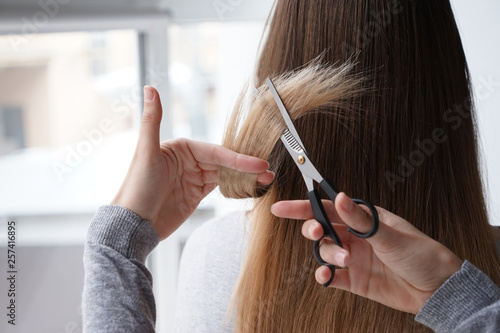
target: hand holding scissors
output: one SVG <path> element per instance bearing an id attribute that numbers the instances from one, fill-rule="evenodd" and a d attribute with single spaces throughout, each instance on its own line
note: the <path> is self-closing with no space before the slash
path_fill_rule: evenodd
<path id="1" fill-rule="evenodd" d="M 324 235 L 318 240 L 314 241 L 313 248 L 313 252 L 316 259 L 320 265 L 329 267 L 331 273 L 331 277 L 329 281 L 323 285 L 326 287 L 330 285 L 335 275 L 335 266 L 324 261 L 321 257 L 319 251 L 319 246 L 322 239 L 326 237 L 332 239 L 338 246 L 343 247 L 342 242 L 332 226 L 326 213 L 319 194 L 315 188 L 314 183 L 318 183 L 321 188 L 327 195 L 332 202 L 334 202 L 338 192 L 332 184 L 321 175 L 310 160 L 302 142 L 284 105 L 278 93 L 269 77 L 266 81 L 276 102 L 287 127 L 281 136 L 281 140 L 302 174 L 308 190 L 308 197 L 312 207 L 315 219 L 322 224 Z M 363 238 L 368 238 L 372 236 L 377 232 L 379 224 L 379 217 L 377 211 L 373 205 L 367 201 L 359 199 L 352 199 L 355 203 L 367 206 L 371 212 L 373 225 L 371 229 L 368 233 L 363 233 L 348 227 L 349 231 L 358 237 Z"/>
<path id="2" fill-rule="evenodd" d="M 416 314 L 436 290 L 452 275 L 460 269 L 463 262 L 459 258 L 443 245 L 424 234 L 406 220 L 380 207 L 376 207 L 379 214 L 380 224 L 375 237 L 364 239 L 348 235 L 345 226 L 338 230 L 344 241 L 345 249 L 339 248 L 334 242 L 321 244 L 321 253 L 328 262 L 339 267 L 349 266 L 349 270 L 341 270 L 336 272 L 335 280 L 331 283 L 331 287 L 347 291 L 360 296 L 365 297 L 398 310 Z M 272 212 L 277 217 L 301 220 L 307 220 L 302 226 L 302 235 L 313 241 L 321 238 L 324 233 L 321 224 L 314 220 L 314 214 L 309 200 L 279 201 L 273 205 Z M 364 230 L 373 224 L 372 216 L 352 202 L 345 193 L 340 193 L 334 203 L 323 200 L 327 212 L 334 223 L 347 224 Z M 329 270 L 321 267 L 316 270 L 315 278 L 320 284 L 331 278 Z"/>

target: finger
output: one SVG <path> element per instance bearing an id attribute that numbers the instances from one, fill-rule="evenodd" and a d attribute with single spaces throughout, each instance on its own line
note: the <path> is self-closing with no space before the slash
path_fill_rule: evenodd
<path id="1" fill-rule="evenodd" d="M 315 274 L 316 281 L 323 285 L 329 281 L 331 276 L 331 272 L 328 266 L 321 266 L 317 268 Z M 335 279 L 331 282 L 333 283 L 334 282 L 336 277 L 333 278 Z"/>
<path id="2" fill-rule="evenodd" d="M 267 185 L 271 184 L 274 179 L 275 175 L 274 172 L 268 170 L 264 172 L 257 175 L 257 183 L 261 184 L 262 185 Z"/>
<path id="3" fill-rule="evenodd" d="M 372 227 L 373 221 L 372 216 L 368 214 L 365 210 L 356 204 L 344 193 L 340 193 L 335 200 L 335 206 L 341 219 L 350 227 L 362 233 L 370 231 Z"/>
<path id="4" fill-rule="evenodd" d="M 205 184 L 208 183 L 217 183 L 218 179 L 218 170 L 203 170 L 203 181 Z M 270 171 L 266 171 L 266 172 L 259 174 L 257 178 L 257 181 L 259 184 L 266 185 L 270 184 L 273 180 L 274 176 L 274 173 Z"/>
<path id="5" fill-rule="evenodd" d="M 268 185 L 271 184 L 274 179 L 275 175 L 272 171 L 267 170 L 257 175 L 257 183 L 264 185 Z M 209 172 L 214 174 L 218 174 L 218 170 L 219 170 L 218 166 L 210 164 L 204 163 L 198 163 L 199 167 L 206 172 Z M 212 182 L 215 182 L 219 179 L 213 178 Z"/>
<path id="6" fill-rule="evenodd" d="M 312 219 L 304 222 L 302 226 L 302 232 L 303 236 L 311 240 L 315 241 L 321 238 L 324 234 L 324 230 L 321 224 L 316 220 Z M 332 224 L 334 227 L 337 234 L 342 240 L 347 242 L 351 239 L 351 235 L 347 230 L 346 224 Z"/>
<path id="7" fill-rule="evenodd" d="M 323 228 L 319 222 L 315 220 L 307 220 L 302 226 L 302 232 L 303 236 L 309 239 L 314 241 L 318 240 L 323 236 L 324 232 Z"/>
<path id="8" fill-rule="evenodd" d="M 413 233 L 421 233 L 414 226 L 404 219 L 385 209 L 377 206 L 376 208 L 379 216 L 379 220 L 385 225 L 389 226 L 393 229 L 404 232 Z"/>
<path id="9" fill-rule="evenodd" d="M 145 86 L 143 90 L 144 92 L 144 106 L 139 138 L 139 145 L 141 149 L 159 149 L 160 135 L 160 126 L 162 115 L 162 107 L 158 92 L 152 86 Z"/>
<path id="10" fill-rule="evenodd" d="M 321 258 L 326 262 L 333 265 L 340 267 L 345 267 L 349 264 L 350 258 L 349 251 L 339 246 L 332 242 L 326 241 L 326 239 L 321 241 L 319 250 Z"/>
<path id="11" fill-rule="evenodd" d="M 403 219 L 379 207 L 376 207 L 380 221 L 378 230 L 374 236 L 366 239 L 372 245 L 374 249 L 388 251 L 388 249 L 395 249 L 400 245 L 403 240 L 402 236 L 402 232 L 408 232 L 416 235 L 421 233 L 412 225 Z M 373 221 L 372 217 L 363 206 L 359 206 L 352 201 L 345 193 L 340 193 L 337 197 L 335 203 L 339 216 L 348 226 L 361 232 L 368 232 L 372 227 Z"/>
<path id="12" fill-rule="evenodd" d="M 230 150 L 230 149 L 217 145 L 195 141 L 189 141 L 189 146 L 192 153 L 198 162 L 231 168 L 239 171 L 253 173 L 261 173 L 266 171 L 269 167 L 269 163 L 266 161 L 256 157 L 240 154 Z"/>
<path id="13" fill-rule="evenodd" d="M 330 287 L 350 291 L 350 272 L 347 270 L 342 270 L 336 269 L 334 278 L 332 282 L 328 287 Z M 329 268 L 325 266 L 321 266 L 316 270 L 315 275 L 316 280 L 321 284 L 324 284 L 328 282 L 331 276 L 331 272 Z"/>
<path id="14" fill-rule="evenodd" d="M 210 184 L 217 183 L 218 179 L 218 171 L 209 171 L 203 170 L 203 183 L 206 184 Z"/>
<path id="15" fill-rule="evenodd" d="M 271 212 L 278 217 L 303 220 L 306 219 L 314 219 L 314 214 L 309 200 L 292 200 L 290 201 L 281 201 L 274 204 L 271 208 Z M 322 200 L 323 205 L 328 216 L 331 222 L 341 222 L 335 208 L 334 204 L 329 200 Z"/>

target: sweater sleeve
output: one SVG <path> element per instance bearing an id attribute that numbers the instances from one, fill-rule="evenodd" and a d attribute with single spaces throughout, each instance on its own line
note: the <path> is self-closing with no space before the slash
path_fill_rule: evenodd
<path id="1" fill-rule="evenodd" d="M 456 273 L 435 292 L 416 316 L 415 320 L 429 327 L 437 332 L 500 332 L 500 289 L 482 272 L 470 263 L 465 261 L 460 271 Z"/>
<path id="2" fill-rule="evenodd" d="M 154 332 L 156 316 L 155 302 L 152 290 L 152 276 L 145 266 L 146 258 L 159 242 L 157 233 L 150 223 L 127 209 L 117 206 L 103 206 L 98 210 L 91 223 L 88 232 L 84 255 L 85 280 L 82 302 L 84 332 L 92 333 L 99 332 Z"/>

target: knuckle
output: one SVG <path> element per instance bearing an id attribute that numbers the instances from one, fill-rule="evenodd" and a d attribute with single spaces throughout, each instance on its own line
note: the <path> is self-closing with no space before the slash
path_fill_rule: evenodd
<path id="1" fill-rule="evenodd" d="M 154 115 L 150 112 L 145 111 L 142 116 L 141 121 L 142 124 L 148 124 L 154 121 Z"/>

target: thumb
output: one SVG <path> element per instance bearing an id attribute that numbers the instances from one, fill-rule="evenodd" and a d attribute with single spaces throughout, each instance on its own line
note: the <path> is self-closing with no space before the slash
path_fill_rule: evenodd
<path id="1" fill-rule="evenodd" d="M 379 250 L 383 250 L 388 251 L 388 248 L 397 249 L 401 246 L 405 246 L 404 234 L 420 234 L 422 233 L 405 220 L 382 208 L 376 207 L 380 222 L 376 234 L 372 237 L 366 239 L 373 247 Z M 358 205 L 343 192 L 336 196 L 335 205 L 337 212 L 342 221 L 350 227 L 361 232 L 367 232 L 372 228 L 373 218 L 362 206 Z"/>
<path id="2" fill-rule="evenodd" d="M 335 206 L 338 213 L 341 219 L 351 228 L 361 233 L 369 233 L 373 226 L 373 217 L 370 215 L 344 193 L 340 193 L 335 199 Z"/>
<path id="3" fill-rule="evenodd" d="M 162 107 L 158 92 L 152 86 L 144 86 L 143 93 L 144 91 L 144 106 L 141 125 L 140 129 L 139 142 L 138 146 L 142 149 L 147 149 L 153 147 L 159 147 L 160 135 L 160 126 L 162 115 Z"/>

